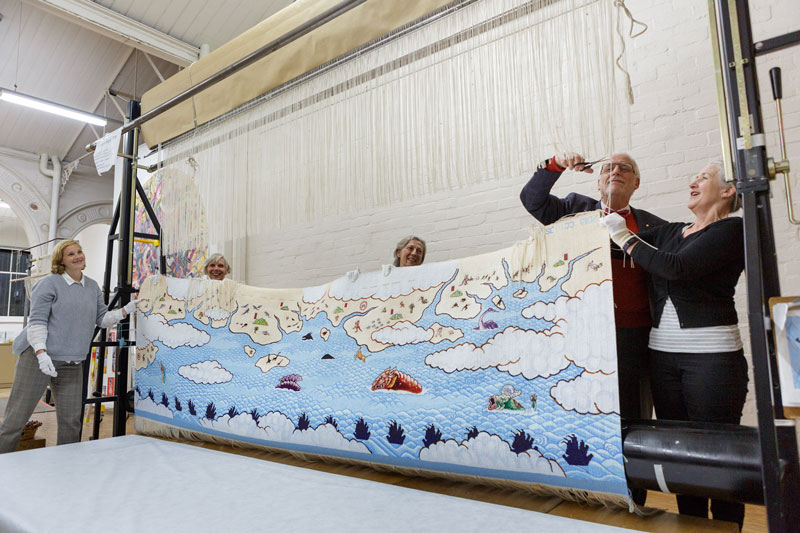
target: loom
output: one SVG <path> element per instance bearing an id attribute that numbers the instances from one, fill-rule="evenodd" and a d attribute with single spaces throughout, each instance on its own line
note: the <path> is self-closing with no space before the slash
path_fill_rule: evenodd
<path id="1" fill-rule="evenodd" d="M 149 146 L 159 146 L 160 166 L 192 176 L 201 198 L 214 198 L 203 206 L 183 204 L 164 214 L 163 244 L 168 254 L 205 246 L 201 231 L 180 224 L 204 216 L 225 223 L 208 231 L 208 243 L 222 245 L 247 237 L 252 226 L 275 228 L 343 212 L 353 202 L 373 207 L 529 171 L 538 155 L 556 146 L 572 146 L 588 153 L 611 153 L 624 134 L 628 97 L 625 68 L 614 42 L 615 13 L 608 1 L 417 2 L 418 11 L 397 13 L 387 2 L 371 1 L 354 8 L 331 2 L 297 2 L 280 15 L 286 19 L 269 20 L 145 95 L 141 119 L 134 104 L 128 131 L 140 126 Z M 724 497 L 750 502 L 762 501 L 778 489 L 762 480 L 776 475 L 796 490 L 796 445 L 779 424 L 760 419 L 761 435 L 752 430 L 630 421 L 623 430 L 623 452 L 629 460 L 626 470 L 629 486 L 663 490 L 678 487 L 683 493 Z M 306 30 L 333 14 L 339 15 L 340 28 L 324 26 L 285 40 L 283 32 L 307 19 Z M 426 89 L 432 80 L 443 80 L 456 74 L 447 102 Z M 559 78 L 549 65 L 566 63 L 582 77 Z M 556 27 L 568 33 L 558 45 L 546 43 Z M 775 450 L 764 452 L 764 432 L 775 434 Z M 267 60 L 252 55 L 271 46 L 277 51 Z M 755 220 L 755 203 L 745 200 L 745 216 Z M 246 187 L 229 187 L 228 180 L 244 175 Z M 246 206 L 244 217 L 231 216 L 236 206 Z M 223 77 L 221 64 L 251 63 L 226 70 Z M 557 113 L 562 118 L 557 127 L 545 119 Z M 491 157 L 482 156 L 479 146 L 492 146 Z M 583 25 L 588 13 L 595 22 L 591 30 Z M 768 474 L 761 468 L 772 452 Z M 474 80 L 474 72 L 493 73 Z M 672 463 L 675 475 L 663 474 Z M 373 181 L 377 169 L 384 179 Z M 543 70 L 552 77 L 532 75 Z M 575 124 L 573 132 L 561 124 Z M 718 15 L 729 24 L 726 12 Z M 721 23 L 723 34 L 731 28 Z"/>

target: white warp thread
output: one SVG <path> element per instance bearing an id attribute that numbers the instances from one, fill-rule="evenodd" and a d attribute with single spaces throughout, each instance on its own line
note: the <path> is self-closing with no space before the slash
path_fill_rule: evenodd
<path id="1" fill-rule="evenodd" d="M 198 162 L 196 181 L 209 223 L 209 241 L 219 246 L 278 228 L 424 197 L 433 193 L 531 174 L 539 160 L 555 152 L 570 149 L 595 157 L 613 153 L 616 143 L 627 144 L 630 134 L 626 82 L 615 75 L 614 4 L 609 0 L 481 0 L 379 46 L 370 46 L 337 66 L 244 106 L 242 111 L 199 128 L 164 147 L 166 165 L 185 170 L 189 154 Z"/>

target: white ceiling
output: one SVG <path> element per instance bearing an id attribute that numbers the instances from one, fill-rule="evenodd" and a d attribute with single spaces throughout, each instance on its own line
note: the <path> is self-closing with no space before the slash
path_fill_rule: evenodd
<path id="1" fill-rule="evenodd" d="M 137 98 L 160 81 L 143 52 L 131 48 L 136 42 L 116 35 L 112 39 L 106 30 L 61 14 L 51 6 L 53 0 L 0 0 L 0 87 L 17 90 L 22 93 L 121 120 L 121 115 L 105 93 L 108 89 Z M 207 43 L 213 50 L 292 2 L 287 0 L 97 0 L 93 3 L 109 9 L 122 16 L 198 48 Z M 50 153 L 68 162 L 86 154 L 84 146 L 104 132 L 95 128 L 96 133 L 82 123 L 0 101 L 0 146 L 30 153 Z M 152 61 L 165 78 L 178 71 L 175 64 L 151 55 Z M 67 4 L 92 6 L 91 0 L 67 0 Z M 117 102 L 125 109 L 126 101 L 117 97 Z"/>

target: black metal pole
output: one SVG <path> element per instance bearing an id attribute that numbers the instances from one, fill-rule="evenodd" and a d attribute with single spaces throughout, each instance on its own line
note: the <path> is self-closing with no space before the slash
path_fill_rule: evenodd
<path id="1" fill-rule="evenodd" d="M 755 64 L 748 0 L 718 0 L 716 5 L 720 32 L 720 41 L 731 147 L 738 191 L 742 194 L 746 275 L 748 292 L 748 313 L 758 419 L 764 500 L 770 531 L 790 531 L 800 523 L 800 507 L 795 504 L 800 496 L 797 482 L 796 463 L 780 459 L 797 455 L 796 437 L 777 438 L 776 419 L 783 419 L 783 414 L 774 345 L 769 324 L 768 299 L 780 294 L 779 282 L 770 206 L 766 153 Z"/>
<path id="2" fill-rule="evenodd" d="M 117 287 L 120 294 L 120 306 L 126 305 L 131 300 L 132 263 L 134 220 L 134 205 L 136 194 L 135 158 L 137 151 L 138 129 L 134 129 L 125 134 L 123 154 L 131 157 L 124 157 L 122 161 L 123 169 L 122 185 L 119 208 L 118 273 Z M 119 344 L 115 360 L 114 401 L 114 417 L 113 436 L 125 435 L 127 415 L 127 389 L 129 358 L 129 331 L 131 320 L 129 315 L 120 322 L 117 328 L 117 340 Z M 140 103 L 132 99 L 128 104 L 128 119 L 133 122 L 140 114 Z"/>

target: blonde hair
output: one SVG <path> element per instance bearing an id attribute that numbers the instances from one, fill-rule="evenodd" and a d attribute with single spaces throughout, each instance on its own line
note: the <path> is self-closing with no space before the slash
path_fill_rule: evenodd
<path id="1" fill-rule="evenodd" d="M 215 253 L 208 257 L 204 265 L 203 269 L 203 273 L 207 275 L 208 274 L 207 270 L 210 264 L 221 260 L 225 262 L 227 268 L 226 273 L 230 274 L 232 268 L 230 262 L 220 253 Z"/>
<path id="2" fill-rule="evenodd" d="M 394 266 L 400 266 L 400 259 L 397 253 L 405 247 L 410 241 L 415 240 L 421 243 L 422 247 L 422 256 L 420 260 L 421 265 L 424 261 L 426 253 L 426 244 L 424 240 L 416 236 L 411 235 L 403 238 L 397 243 L 396 248 L 394 253 L 395 257 L 393 263 Z"/>
<path id="3" fill-rule="evenodd" d="M 65 248 L 71 245 L 76 245 L 80 246 L 79 242 L 75 240 L 63 240 L 56 245 L 53 251 L 51 261 L 51 272 L 55 274 L 63 274 L 65 271 L 65 266 L 62 264 Z"/>

